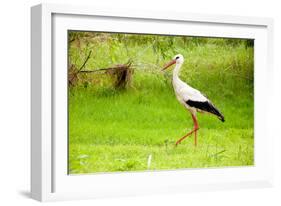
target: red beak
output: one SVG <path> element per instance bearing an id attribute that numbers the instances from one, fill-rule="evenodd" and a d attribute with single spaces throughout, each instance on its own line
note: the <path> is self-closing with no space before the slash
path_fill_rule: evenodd
<path id="1" fill-rule="evenodd" d="M 176 63 L 176 60 L 173 60 L 171 61 L 165 65 L 163 69 L 160 71 L 163 71 L 172 65 Z"/>

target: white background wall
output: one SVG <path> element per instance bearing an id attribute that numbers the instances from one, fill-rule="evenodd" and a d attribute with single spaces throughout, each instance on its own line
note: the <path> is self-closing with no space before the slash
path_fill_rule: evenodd
<path id="1" fill-rule="evenodd" d="M 28 194 L 29 190 L 30 154 L 30 82 L 30 6 L 40 3 L 40 1 L 32 0 L 25 1 L 21 0 L 10 0 L 5 2 L 1 1 L 0 23 L 1 21 L 0 44 L 0 139 L 0 205 L 38 205 L 39 203 L 30 199 Z M 131 0 L 103 0 L 99 1 L 95 0 L 54 0 L 48 2 L 61 3 L 82 4 L 96 6 L 100 5 L 110 7 L 114 9 L 123 8 L 145 10 L 177 11 L 184 12 L 249 16 L 262 16 L 275 18 L 275 40 L 274 45 L 276 101 L 272 122 L 274 128 L 280 124 L 280 87 L 280 59 L 281 51 L 280 47 L 281 27 L 281 16 L 280 7 L 277 0 L 233 0 L 229 1 L 223 0 L 195 0 L 191 1 L 185 0 L 175 0 L 171 1 L 157 0 L 141 0 L 135 1 Z M 209 192 L 195 193 L 172 195 L 163 195 L 139 197 L 133 197 L 109 199 L 88 200 L 69 202 L 48 203 L 46 204 L 65 205 L 161 205 L 235 205 L 281 205 L 281 189 L 280 178 L 281 170 L 280 166 L 281 160 L 280 137 L 280 131 L 276 131 L 275 146 L 275 161 L 276 187 L 269 189 L 253 189 L 249 190 Z"/>

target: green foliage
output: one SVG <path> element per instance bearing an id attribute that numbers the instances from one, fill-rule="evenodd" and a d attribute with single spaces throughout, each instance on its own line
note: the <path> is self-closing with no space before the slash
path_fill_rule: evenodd
<path id="1" fill-rule="evenodd" d="M 108 80 L 104 80 L 104 76 L 97 74 L 93 75 L 94 83 L 75 87 L 69 90 L 69 163 L 70 173 L 80 173 L 126 171 L 147 170 L 147 157 L 152 154 L 151 170 L 186 168 L 195 168 L 254 165 L 254 144 L 253 131 L 254 124 L 253 63 L 253 40 L 170 36 L 94 33 L 81 33 L 70 43 L 69 56 L 70 63 L 79 67 L 91 49 L 93 54 L 87 65 L 87 69 L 95 69 L 108 67 L 114 64 L 125 63 L 130 59 L 134 62 L 135 70 L 131 89 L 119 91 L 114 89 Z M 198 114 L 200 130 L 198 132 L 198 148 L 193 147 L 193 136 L 187 139 L 175 149 L 174 145 L 175 141 L 192 129 L 192 121 L 188 113 L 176 100 L 171 83 L 171 72 L 161 73 L 160 68 L 177 53 L 181 53 L 185 58 L 181 74 L 181 78 L 189 84 L 206 94 L 223 113 L 227 122 L 221 123 L 215 116 Z"/>

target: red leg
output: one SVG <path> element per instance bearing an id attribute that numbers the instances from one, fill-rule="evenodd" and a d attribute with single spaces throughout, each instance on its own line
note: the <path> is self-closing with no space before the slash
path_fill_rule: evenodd
<path id="1" fill-rule="evenodd" d="M 194 135 L 195 133 L 194 142 L 195 148 L 197 145 L 197 130 L 199 129 L 195 130 Z"/>
<path id="2" fill-rule="evenodd" d="M 199 128 L 198 122 L 196 116 L 193 116 L 192 114 L 192 116 L 194 123 L 194 131 L 195 129 L 194 133 L 195 137 L 194 135 L 194 145 L 197 146 L 197 131 Z"/>
<path id="3" fill-rule="evenodd" d="M 176 146 L 183 140 L 187 137 L 191 135 L 191 134 L 195 132 L 195 147 L 197 144 L 197 131 L 199 128 L 198 123 L 196 118 L 197 117 L 192 114 L 192 118 L 194 123 L 194 129 L 185 135 L 176 142 Z"/>
<path id="4" fill-rule="evenodd" d="M 194 129 L 188 133 L 181 138 L 176 142 L 176 147 L 180 142 L 181 144 L 181 141 L 185 139 L 187 137 L 191 135 L 195 130 Z"/>

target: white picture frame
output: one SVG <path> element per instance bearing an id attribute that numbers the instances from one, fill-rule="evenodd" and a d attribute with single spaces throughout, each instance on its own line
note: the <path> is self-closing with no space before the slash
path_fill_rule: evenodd
<path id="1" fill-rule="evenodd" d="M 272 95 L 268 92 L 268 98 L 264 100 L 262 94 L 266 91 L 272 91 L 273 62 L 273 23 L 272 19 L 267 18 L 193 14 L 185 13 L 164 13 L 158 12 L 118 10 L 77 6 L 50 4 L 41 4 L 31 8 L 31 93 L 31 197 L 40 201 L 46 201 L 76 199 L 163 193 L 233 189 L 259 187 L 268 187 L 273 185 L 273 141 L 274 133 L 269 130 L 268 119 L 270 115 L 265 108 L 270 108 Z M 198 36 L 208 36 L 242 38 L 255 38 L 255 165 L 251 167 L 222 168 L 174 170 L 170 171 L 132 172 L 85 175 L 67 175 L 67 132 L 66 127 L 67 121 L 66 105 L 67 65 L 67 45 L 66 40 L 67 36 L 65 32 L 70 29 L 104 31 L 169 34 L 178 34 Z M 167 29 L 167 25 L 173 30 Z"/>

